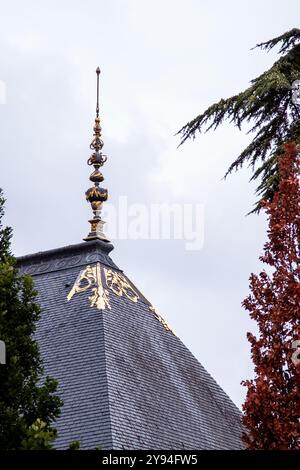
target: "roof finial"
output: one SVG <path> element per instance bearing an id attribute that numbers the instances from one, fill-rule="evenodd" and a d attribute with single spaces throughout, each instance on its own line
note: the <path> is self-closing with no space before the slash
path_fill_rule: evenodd
<path id="1" fill-rule="evenodd" d="M 90 203 L 93 211 L 94 217 L 90 220 L 91 228 L 90 232 L 84 240 L 88 241 L 98 239 L 108 241 L 103 231 L 103 227 L 105 223 L 101 218 L 101 213 L 103 202 L 107 200 L 108 194 L 107 190 L 100 187 L 99 183 L 105 179 L 99 169 L 107 160 L 107 156 L 102 153 L 102 149 L 104 144 L 101 138 L 101 128 L 99 114 L 99 81 L 100 69 L 98 66 L 96 70 L 97 78 L 97 91 L 96 114 L 93 138 L 93 139 L 89 147 L 94 151 L 87 161 L 88 165 L 93 165 L 94 169 L 89 178 L 95 185 L 86 191 L 86 198 Z"/>

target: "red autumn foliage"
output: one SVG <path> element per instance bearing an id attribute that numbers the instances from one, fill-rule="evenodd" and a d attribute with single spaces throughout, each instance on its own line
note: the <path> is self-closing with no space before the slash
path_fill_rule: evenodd
<path id="1" fill-rule="evenodd" d="M 247 334 L 251 347 L 252 358 L 255 368 L 255 379 L 242 382 L 248 388 L 246 400 L 243 406 L 243 422 L 246 428 L 244 435 L 244 442 L 247 449 L 282 450 L 300 450 L 300 365 L 294 362 L 292 356 L 295 351 L 292 347 L 293 342 L 300 339 L 300 179 L 300 159 L 296 144 L 291 143 L 284 145 L 284 154 L 279 157 L 279 166 L 280 176 L 279 187 L 272 201 L 262 203 L 268 218 L 268 240 L 264 247 L 264 254 L 259 259 L 269 266 L 267 274 L 265 270 L 258 275 L 252 274 L 250 278 L 251 294 L 244 300 L 243 305 L 258 326 L 258 335 Z"/>

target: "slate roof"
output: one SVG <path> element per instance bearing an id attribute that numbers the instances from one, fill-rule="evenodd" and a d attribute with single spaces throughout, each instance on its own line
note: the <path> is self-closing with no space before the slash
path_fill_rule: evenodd
<path id="1" fill-rule="evenodd" d="M 37 337 L 44 361 L 46 374 L 59 379 L 59 393 L 64 402 L 61 416 L 57 422 L 58 435 L 55 448 L 66 449 L 71 441 L 80 440 L 82 449 L 92 449 L 99 445 L 105 449 L 241 449 L 241 412 L 180 340 L 151 308 L 151 305 L 113 262 L 109 255 L 113 245 L 98 240 L 22 257 L 17 260 L 21 273 L 31 274 L 34 278 L 42 308 L 42 316 L 37 329 Z M 75 293 L 69 301 L 67 297 L 78 276 L 88 267 L 100 269 L 102 286 L 108 297 L 110 307 L 102 310 L 90 305 L 95 285 L 87 287 L 87 281 L 81 281 L 82 291 Z"/>

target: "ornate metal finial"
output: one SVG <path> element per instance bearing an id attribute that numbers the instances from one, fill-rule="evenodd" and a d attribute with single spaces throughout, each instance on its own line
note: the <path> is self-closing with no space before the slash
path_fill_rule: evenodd
<path id="1" fill-rule="evenodd" d="M 99 184 L 105 179 L 99 169 L 107 161 L 107 156 L 102 153 L 102 149 L 104 144 L 101 138 L 101 128 L 99 114 L 99 81 L 100 69 L 98 66 L 96 70 L 97 78 L 97 91 L 96 114 L 95 122 L 93 130 L 94 130 L 93 139 L 89 147 L 94 151 L 87 161 L 88 165 L 93 165 L 94 169 L 89 178 L 95 185 L 86 191 L 86 199 L 90 202 L 94 216 L 89 222 L 91 225 L 91 229 L 89 235 L 83 240 L 88 241 L 98 239 L 108 241 L 103 231 L 103 227 L 105 223 L 101 218 L 101 213 L 103 202 L 107 200 L 108 196 L 107 190 L 100 187 Z"/>

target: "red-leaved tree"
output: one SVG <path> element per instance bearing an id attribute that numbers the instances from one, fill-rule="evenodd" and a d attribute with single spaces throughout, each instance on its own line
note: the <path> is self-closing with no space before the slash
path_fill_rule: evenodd
<path id="1" fill-rule="evenodd" d="M 263 202 L 262 205 L 268 217 L 268 240 L 264 247 L 264 254 L 259 259 L 269 266 L 268 273 L 264 270 L 258 275 L 252 274 L 250 278 L 251 294 L 244 300 L 243 305 L 250 313 L 250 317 L 257 322 L 259 332 L 257 336 L 250 333 L 246 334 L 251 345 L 252 358 L 255 368 L 255 379 L 242 382 L 248 389 L 245 403 L 243 407 L 244 413 L 243 421 L 246 428 L 244 442 L 247 449 L 281 450 L 300 449 L 300 364 L 298 359 L 300 352 L 293 349 L 300 341 L 300 254 L 299 250 L 300 234 L 300 158 L 296 144 L 290 143 L 284 145 L 284 153 L 279 158 L 280 181 L 278 190 L 271 202 Z"/>

